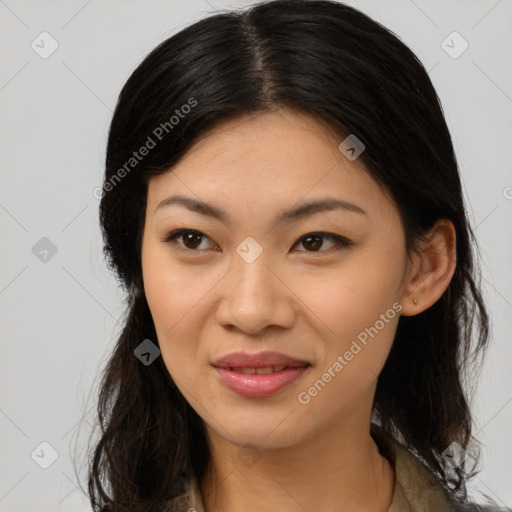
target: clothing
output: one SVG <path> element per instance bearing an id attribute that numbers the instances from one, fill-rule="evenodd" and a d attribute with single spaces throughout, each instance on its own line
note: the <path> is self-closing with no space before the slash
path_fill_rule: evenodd
<path id="1" fill-rule="evenodd" d="M 460 504 L 453 502 L 449 495 L 437 481 L 433 473 L 416 457 L 403 446 L 387 436 L 378 428 L 372 429 L 372 435 L 381 452 L 390 462 L 394 468 L 396 477 L 392 499 L 388 512 L 512 512 L 511 508 L 499 508 L 473 504 Z M 185 492 L 168 503 L 165 512 L 205 512 L 201 496 L 196 478 L 192 477 Z"/>

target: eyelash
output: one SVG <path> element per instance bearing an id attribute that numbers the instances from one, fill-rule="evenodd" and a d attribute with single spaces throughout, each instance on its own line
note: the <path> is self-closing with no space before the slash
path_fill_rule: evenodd
<path id="1" fill-rule="evenodd" d="M 337 242 L 339 246 L 327 250 L 311 251 L 304 250 L 298 252 L 315 253 L 327 252 L 332 249 L 341 250 L 354 244 L 347 239 L 330 233 L 320 232 L 312 232 L 304 235 L 294 244 L 294 246 L 306 239 L 310 237 L 321 237 L 331 239 Z M 191 229 L 178 229 L 170 233 L 162 239 L 162 242 L 170 244 L 174 243 L 178 237 L 184 234 L 193 234 L 209 239 L 204 233 Z M 179 247 L 180 250 L 191 252 L 201 252 L 205 250 L 190 249 L 185 247 Z"/>

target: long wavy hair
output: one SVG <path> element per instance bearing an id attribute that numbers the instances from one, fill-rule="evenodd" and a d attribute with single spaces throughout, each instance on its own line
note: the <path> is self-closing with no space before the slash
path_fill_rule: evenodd
<path id="1" fill-rule="evenodd" d="M 145 338 L 159 344 L 144 291 L 141 263 L 141 249 L 148 179 L 170 170 L 204 132 L 224 120 L 250 113 L 269 112 L 284 108 L 304 113 L 329 123 L 342 138 L 354 133 L 367 147 L 360 157 L 374 179 L 397 205 L 404 227 L 408 256 L 417 250 L 426 233 L 440 217 L 449 219 L 455 226 L 457 265 L 449 287 L 436 303 L 416 316 L 400 317 L 394 343 L 377 383 L 373 412 L 385 432 L 403 444 L 429 467 L 452 497 L 462 503 L 467 499 L 466 482 L 471 475 L 459 468 L 452 470 L 444 463 L 443 451 L 455 441 L 464 449 L 474 442 L 468 390 L 480 368 L 489 336 L 489 322 L 474 261 L 479 256 L 477 242 L 467 218 L 456 157 L 439 98 L 421 61 L 395 34 L 356 9 L 328 0 L 277 0 L 252 5 L 246 9 L 220 12 L 202 19 L 162 42 L 141 61 L 121 90 L 110 127 L 100 207 L 100 219 L 107 265 L 116 275 L 126 295 L 126 310 L 118 339 L 101 376 L 97 408 L 99 436 L 89 456 L 88 491 L 93 510 L 156 512 L 168 500 L 182 493 L 188 477 L 202 478 L 210 456 L 202 420 L 181 395 L 160 357 L 147 367 L 134 354 L 134 350 Z"/>

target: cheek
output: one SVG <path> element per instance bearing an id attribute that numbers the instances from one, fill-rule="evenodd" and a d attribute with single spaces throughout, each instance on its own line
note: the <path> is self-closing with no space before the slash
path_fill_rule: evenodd
<path id="1" fill-rule="evenodd" d="M 184 277 L 176 268 L 171 266 L 167 258 L 155 251 L 148 248 L 143 251 L 142 265 L 145 294 L 154 324 L 162 357 L 165 365 L 176 383 L 183 380 L 187 374 L 185 370 L 194 360 L 194 356 L 197 348 L 193 342 L 191 319 L 202 295 L 198 289 L 199 283 Z"/>
<path id="2" fill-rule="evenodd" d="M 144 288 L 148 304 L 158 333 L 164 336 L 162 341 L 168 337 L 173 337 L 175 332 L 179 330 L 182 324 L 190 322 L 189 318 L 193 316 L 208 288 L 204 280 L 197 279 L 197 275 L 175 264 L 167 253 L 157 248 L 148 247 L 143 253 L 142 266 L 143 272 Z"/>
<path id="3" fill-rule="evenodd" d="M 397 301 L 397 286 L 401 277 L 399 264 L 390 265 L 384 262 L 399 261 L 399 256 L 393 260 L 390 254 L 383 258 L 374 251 L 361 251 L 343 266 L 334 270 L 327 275 L 301 278 L 299 295 L 306 306 L 317 335 L 324 339 L 325 357 L 321 363 L 320 373 L 335 364 L 338 356 L 342 356 L 347 362 L 343 372 L 356 380 L 363 377 L 360 371 L 368 369 L 367 376 L 374 379 L 381 371 L 393 343 L 400 314 L 401 306 Z M 314 289 L 314 293 L 305 292 Z"/>
<path id="4" fill-rule="evenodd" d="M 382 263 L 382 258 L 374 258 L 368 251 L 367 255 L 360 253 L 349 261 L 345 261 L 342 266 L 320 273 L 305 273 L 300 276 L 295 276 L 293 288 L 306 307 L 305 311 L 309 311 L 312 317 L 317 319 L 323 326 L 322 330 L 333 335 L 350 332 L 354 329 L 361 328 L 371 325 L 392 306 L 397 296 L 397 288 L 401 275 L 398 269 Z"/>
<path id="5" fill-rule="evenodd" d="M 301 405 L 307 405 L 308 417 L 322 418 L 326 421 L 335 421 L 341 411 L 350 411 L 370 396 L 391 349 L 395 335 L 401 307 L 386 290 L 374 287 L 371 294 L 356 287 L 347 291 L 334 292 L 324 289 L 323 298 L 310 307 L 320 312 L 321 323 L 317 319 L 314 328 L 317 335 L 323 338 L 323 348 L 318 365 L 311 377 L 300 390 L 301 394 L 297 398 Z"/>

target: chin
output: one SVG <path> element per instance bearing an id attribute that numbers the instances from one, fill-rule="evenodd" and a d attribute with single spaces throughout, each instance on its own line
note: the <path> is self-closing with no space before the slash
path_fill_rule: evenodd
<path id="1" fill-rule="evenodd" d="M 228 424 L 220 421 L 216 424 L 223 426 L 220 430 L 216 428 L 215 430 L 217 434 L 231 443 L 243 448 L 249 446 L 259 450 L 270 450 L 284 448 L 294 445 L 298 434 L 296 426 L 292 424 L 284 425 L 284 421 L 276 430 L 275 425 L 279 425 L 282 418 L 277 421 L 269 421 L 259 422 L 248 417 L 245 423 L 238 421 Z"/>

